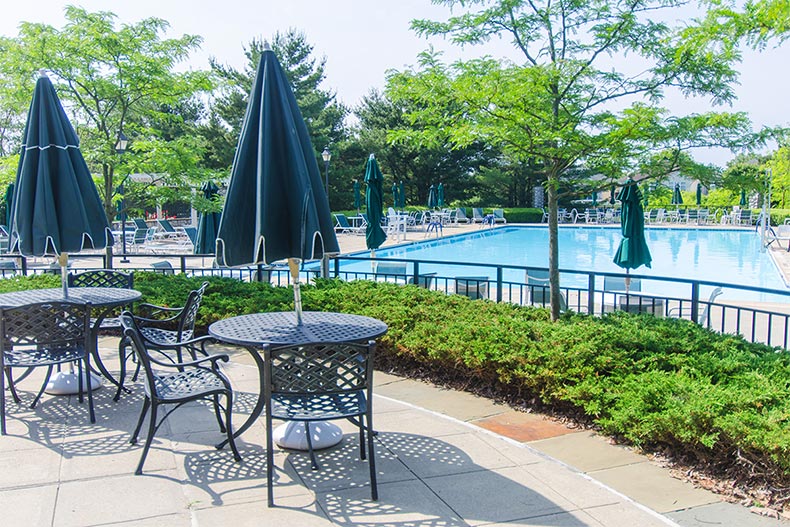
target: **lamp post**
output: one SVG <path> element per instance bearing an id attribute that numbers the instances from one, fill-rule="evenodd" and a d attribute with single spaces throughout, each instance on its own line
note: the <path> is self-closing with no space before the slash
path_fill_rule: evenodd
<path id="1" fill-rule="evenodd" d="M 130 263 L 127 257 L 126 236 L 126 223 L 125 194 L 124 183 L 122 179 L 119 189 L 119 193 L 121 196 L 121 208 L 120 215 L 121 219 L 122 247 L 122 254 L 123 258 L 121 260 L 122 263 Z M 115 146 L 116 153 L 122 157 L 126 150 L 128 143 L 128 139 L 122 131 L 118 135 L 118 140 Z"/>
<path id="2" fill-rule="evenodd" d="M 325 188 L 328 201 L 329 199 L 329 178 L 328 174 L 329 170 L 329 163 L 331 159 L 331 153 L 326 146 L 322 153 L 322 157 L 324 161 L 325 167 Z M 331 205 L 330 208 L 331 211 Z"/>

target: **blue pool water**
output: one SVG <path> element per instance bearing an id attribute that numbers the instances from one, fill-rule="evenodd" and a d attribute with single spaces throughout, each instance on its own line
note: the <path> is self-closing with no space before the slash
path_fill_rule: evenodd
<path id="1" fill-rule="evenodd" d="M 651 268 L 642 267 L 632 272 L 641 275 L 692 279 L 784 290 L 786 286 L 769 254 L 760 252 L 760 239 L 754 230 L 660 229 L 647 228 L 646 235 L 653 260 Z M 425 261 L 444 261 L 480 263 L 493 263 L 546 268 L 548 264 L 548 228 L 536 227 L 505 227 L 407 245 L 381 249 L 376 252 L 377 258 L 404 258 Z M 620 228 L 604 227 L 561 227 L 559 231 L 560 269 L 623 273 L 623 269 L 615 265 L 612 260 L 621 238 Z M 420 272 L 436 272 L 442 276 L 481 275 L 488 273 L 490 279 L 495 279 L 494 271 L 477 268 L 462 268 L 425 264 L 420 264 Z M 671 295 L 688 296 L 689 286 L 682 284 L 674 286 L 664 282 L 644 281 L 642 291 Z M 561 282 L 564 286 L 587 288 L 586 275 L 562 274 Z M 525 273 L 514 270 L 504 276 L 505 281 L 523 282 Z M 370 270 L 370 263 L 343 264 L 343 270 Z M 748 293 L 749 298 L 759 299 Z"/>

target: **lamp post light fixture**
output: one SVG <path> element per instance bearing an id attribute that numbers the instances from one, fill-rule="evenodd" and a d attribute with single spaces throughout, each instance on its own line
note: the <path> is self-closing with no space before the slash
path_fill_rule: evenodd
<path id="1" fill-rule="evenodd" d="M 326 146 L 321 155 L 324 161 L 325 167 L 325 188 L 328 201 L 329 199 L 329 163 L 331 159 L 331 153 Z M 331 205 L 330 208 L 331 211 Z"/>
<path id="2" fill-rule="evenodd" d="M 121 220 L 122 252 L 121 263 L 130 263 L 127 257 L 126 234 L 126 218 L 125 195 L 124 182 L 122 180 L 118 190 L 121 197 L 121 207 L 120 214 Z M 116 153 L 121 156 L 125 153 L 128 143 L 128 139 L 122 131 L 119 134 L 115 149 Z"/>

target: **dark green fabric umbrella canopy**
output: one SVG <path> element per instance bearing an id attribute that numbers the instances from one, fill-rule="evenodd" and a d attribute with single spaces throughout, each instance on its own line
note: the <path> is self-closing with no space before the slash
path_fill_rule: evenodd
<path id="1" fill-rule="evenodd" d="M 429 189 L 429 191 L 427 205 L 428 208 L 435 208 L 437 205 L 437 200 L 435 186 L 431 185 Z"/>
<path id="2" fill-rule="evenodd" d="M 437 207 L 442 208 L 440 207 L 444 207 L 445 198 L 444 195 L 444 188 L 443 183 L 439 182 L 437 189 Z"/>
<path id="3" fill-rule="evenodd" d="M 217 237 L 217 257 L 219 265 L 236 266 L 270 263 L 287 258 L 310 259 L 339 251 L 326 194 L 323 187 L 315 152 L 288 80 L 273 51 L 267 48 L 263 51 L 253 84 L 232 167 L 230 181 Z"/>
<path id="4" fill-rule="evenodd" d="M 671 204 L 675 205 L 679 205 L 683 204 L 683 200 L 680 189 L 680 184 L 676 183 L 673 190 L 672 201 L 671 199 Z"/>
<path id="5" fill-rule="evenodd" d="M 629 180 L 622 189 L 618 197 L 622 204 L 621 221 L 621 229 L 623 237 L 614 256 L 614 263 L 627 270 L 635 269 L 643 265 L 650 267 L 652 259 L 646 242 L 644 230 L 644 214 L 642 206 L 642 196 L 636 184 Z"/>
<path id="6" fill-rule="evenodd" d="M 399 197 L 400 201 L 399 206 L 401 209 L 405 209 L 406 205 L 405 193 L 405 189 L 403 181 L 400 181 L 399 188 Z"/>
<path id="7" fill-rule="evenodd" d="M 382 188 L 383 182 L 383 176 L 378 166 L 378 164 L 373 154 L 371 154 L 367 163 L 365 176 L 366 188 L 365 200 L 368 220 L 366 228 L 366 245 L 369 250 L 375 250 L 385 241 L 387 237 L 381 226 L 381 220 L 383 216 L 383 209 L 382 200 L 383 192 Z"/>
<path id="8" fill-rule="evenodd" d="M 27 256 L 57 255 L 78 252 L 85 248 L 101 249 L 113 243 L 112 234 L 102 204 L 88 168 L 79 148 L 79 141 L 61 105 L 51 81 L 43 74 L 37 81 L 26 123 L 14 191 L 10 249 Z"/>
<path id="9" fill-rule="evenodd" d="M 745 190 L 741 190 L 740 200 L 739 202 L 739 206 L 744 207 L 747 205 L 746 192 Z"/>
<path id="10" fill-rule="evenodd" d="M 398 208 L 400 202 L 397 183 L 393 182 L 391 189 L 391 190 L 393 197 L 393 207 Z"/>
<path id="11" fill-rule="evenodd" d="M 197 238 L 194 249 L 194 254 L 214 254 L 217 235 L 221 218 L 221 213 L 217 212 L 203 212 L 199 220 L 197 234 Z M 219 189 L 213 182 L 209 181 L 202 186 L 203 197 L 208 200 L 214 200 L 218 194 Z"/>
<path id="12" fill-rule="evenodd" d="M 14 183 L 10 183 L 7 188 L 5 195 L 6 211 L 6 226 L 10 228 L 12 222 L 12 218 L 14 195 L 14 191 L 15 187 Z"/>
<path id="13" fill-rule="evenodd" d="M 702 200 L 702 185 L 698 183 L 697 187 L 696 188 L 696 205 L 700 207 Z"/>

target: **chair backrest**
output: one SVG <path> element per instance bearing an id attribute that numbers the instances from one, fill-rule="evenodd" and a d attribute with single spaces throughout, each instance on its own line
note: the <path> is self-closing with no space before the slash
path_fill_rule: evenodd
<path id="1" fill-rule="evenodd" d="M 525 280 L 528 287 L 529 301 L 531 304 L 545 306 L 550 304 L 549 270 L 545 269 L 528 268 L 525 273 Z M 560 296 L 560 311 L 567 311 L 567 303 L 565 297 L 561 291 Z"/>
<path id="2" fill-rule="evenodd" d="M 145 220 L 141 219 L 137 218 L 139 219 L 133 219 L 134 224 L 137 230 L 138 229 L 142 229 L 146 230 L 148 229 L 148 225 Z"/>
<path id="3" fill-rule="evenodd" d="M 480 219 L 484 218 L 483 212 L 483 208 L 473 208 L 473 217 L 476 219 Z"/>
<path id="4" fill-rule="evenodd" d="M 406 275 L 407 271 L 407 262 L 401 262 L 381 260 L 376 262 L 375 273 L 381 275 Z"/>
<path id="5" fill-rule="evenodd" d="M 134 232 L 133 243 L 134 245 L 143 244 L 148 240 L 148 227 L 143 228 L 136 228 Z"/>
<path id="6" fill-rule="evenodd" d="M 339 213 L 334 214 L 338 225 L 342 228 L 346 228 L 350 229 L 351 227 L 345 214 Z"/>
<path id="7" fill-rule="evenodd" d="M 368 401 L 371 394 L 375 341 L 370 341 L 366 344 L 346 342 L 325 342 L 273 347 L 269 345 L 264 345 L 264 383 L 266 395 L 269 400 L 272 394 L 299 395 L 339 394 L 352 392 L 367 391 Z M 320 419 L 322 411 L 320 405 L 310 405 L 310 410 L 316 413 L 315 418 Z"/>
<path id="8" fill-rule="evenodd" d="M 706 326 L 710 318 L 710 313 L 711 305 L 715 300 L 719 296 L 723 294 L 723 289 L 720 287 L 715 287 L 712 291 L 700 315 L 698 320 L 698 324 L 702 326 Z"/>
<path id="9" fill-rule="evenodd" d="M 488 298 L 488 276 L 459 276 L 455 278 L 455 293 L 474 299 Z"/>
<path id="10" fill-rule="evenodd" d="M 210 283 L 204 281 L 199 289 L 191 291 L 183 308 L 182 309 L 178 327 L 178 341 L 192 339 L 195 324 L 200 305 L 206 289 Z"/>
<path id="11" fill-rule="evenodd" d="M 152 262 L 151 266 L 155 272 L 159 272 L 159 273 L 171 275 L 175 274 L 175 271 L 172 265 L 169 261 L 159 261 L 157 262 Z"/>
<path id="12" fill-rule="evenodd" d="M 145 345 L 143 339 L 131 313 L 125 310 L 119 317 L 124 337 L 131 347 L 138 359 L 140 365 L 145 373 L 146 391 L 151 397 L 157 395 L 156 386 L 156 377 L 153 370 L 150 354 L 148 349 Z"/>
<path id="13" fill-rule="evenodd" d="M 162 228 L 166 233 L 176 233 L 177 231 L 167 219 L 157 219 L 157 222 Z"/>
<path id="14" fill-rule="evenodd" d="M 461 220 L 468 220 L 468 218 L 466 215 L 465 210 L 463 207 L 459 207 L 457 208 L 456 209 L 456 217 Z"/>
<path id="15" fill-rule="evenodd" d="M 88 346 L 90 331 L 90 303 L 85 304 L 61 301 L 32 303 L 19 307 L 0 309 L 0 343 L 3 352 L 9 352 L 11 347 L 20 346 L 42 347 L 48 345 L 64 347 Z"/>
<path id="16" fill-rule="evenodd" d="M 95 287 L 124 288 L 133 289 L 133 274 L 107 269 L 101 269 L 99 270 L 92 270 L 79 273 L 68 273 L 68 285 L 71 287 Z"/>
<path id="17" fill-rule="evenodd" d="M 618 277 L 604 276 L 604 291 L 626 291 L 625 282 L 625 277 Z M 630 279 L 629 291 L 641 291 L 641 279 L 635 278 Z"/>
<path id="18" fill-rule="evenodd" d="M 434 272 L 430 273 L 419 274 L 416 285 L 427 289 L 431 289 L 437 273 Z M 407 281 L 408 284 L 414 284 L 414 277 L 410 276 Z"/>
<path id="19" fill-rule="evenodd" d="M 197 228 L 192 226 L 187 226 L 183 228 L 189 240 L 193 245 L 196 244 L 197 238 Z"/>

